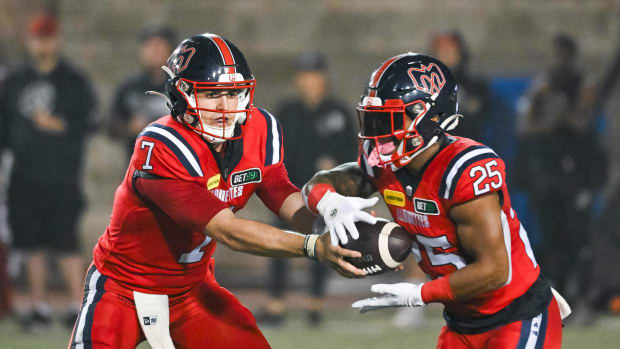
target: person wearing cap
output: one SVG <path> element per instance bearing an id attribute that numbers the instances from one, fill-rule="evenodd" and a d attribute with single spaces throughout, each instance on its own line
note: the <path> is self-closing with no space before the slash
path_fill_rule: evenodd
<path id="1" fill-rule="evenodd" d="M 81 302 L 84 266 L 79 249 L 78 224 L 84 204 L 82 188 L 83 156 L 88 135 L 94 128 L 94 115 L 96 100 L 93 88 L 87 77 L 60 54 L 61 39 L 57 19 L 47 14 L 41 14 L 34 17 L 30 23 L 27 36 L 27 46 L 29 57 L 22 66 L 10 72 L 0 94 L 0 147 L 11 151 L 14 159 L 8 190 L 8 217 L 13 239 L 13 248 L 24 253 L 26 257 L 26 269 L 30 292 L 30 303 L 26 309 L 17 309 L 18 316 L 27 330 L 36 325 L 49 325 L 51 312 L 47 303 L 46 281 L 50 271 L 46 257 L 57 257 L 61 271 L 67 283 L 71 302 L 67 308 L 66 321 L 69 325 L 75 318 Z"/>
<path id="2" fill-rule="evenodd" d="M 330 92 L 326 57 L 319 52 L 306 52 L 297 56 L 294 61 L 295 67 L 294 83 L 296 88 L 296 95 L 285 99 L 280 103 L 276 113 L 284 131 L 284 141 L 287 147 L 283 157 L 292 183 L 300 187 L 318 171 L 328 169 L 355 156 L 357 148 L 355 137 L 357 130 L 347 107 Z M 285 306 L 284 301 L 287 285 L 288 260 L 275 258 L 270 261 L 270 272 L 268 290 L 270 300 L 257 316 L 257 321 L 264 325 L 280 325 L 284 319 Z M 311 325 L 318 325 L 322 318 L 321 313 L 326 283 L 327 269 L 318 263 L 310 265 L 311 281 L 308 304 L 308 319 Z"/>
<path id="3" fill-rule="evenodd" d="M 112 104 L 108 130 L 111 137 L 125 141 L 128 159 L 132 153 L 137 134 L 149 123 L 169 113 L 166 105 L 161 103 L 161 99 L 157 96 L 144 93 L 148 91 L 164 92 L 165 75 L 161 68 L 169 57 L 176 42 L 175 33 L 170 27 L 162 25 L 147 25 L 139 32 L 138 39 L 140 44 L 139 55 L 140 71 L 129 77 L 118 86 Z"/>

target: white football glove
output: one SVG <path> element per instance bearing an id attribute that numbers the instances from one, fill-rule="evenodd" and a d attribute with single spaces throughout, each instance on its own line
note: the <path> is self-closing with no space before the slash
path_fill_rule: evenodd
<path id="1" fill-rule="evenodd" d="M 378 202 L 378 198 L 365 199 L 358 197 L 349 197 L 343 196 L 335 192 L 329 191 L 321 199 L 317 205 L 317 210 L 323 218 L 330 232 L 331 241 L 332 245 L 337 246 L 339 241 L 343 244 L 347 244 L 348 240 L 346 232 L 348 231 L 351 236 L 354 240 L 358 239 L 359 233 L 354 223 L 360 221 L 372 224 L 377 223 L 377 218 L 361 210 L 373 206 Z"/>
<path id="2" fill-rule="evenodd" d="M 381 309 L 388 307 L 418 307 L 426 305 L 422 300 L 421 295 L 422 284 L 400 283 L 395 284 L 375 284 L 371 286 L 371 292 L 381 294 L 384 296 L 363 299 L 357 301 L 352 304 L 353 308 L 359 309 L 360 313 Z"/>

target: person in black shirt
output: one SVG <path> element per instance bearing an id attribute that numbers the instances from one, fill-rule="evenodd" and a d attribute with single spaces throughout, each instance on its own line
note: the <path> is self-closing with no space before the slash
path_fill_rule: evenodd
<path id="1" fill-rule="evenodd" d="M 357 128 L 354 124 L 348 108 L 341 102 L 332 96 L 329 91 L 326 59 L 321 53 L 309 52 L 298 56 L 295 63 L 297 70 L 295 77 L 295 84 L 298 96 L 283 100 L 277 110 L 277 115 L 282 126 L 286 148 L 284 155 L 284 161 L 292 183 L 300 187 L 318 171 L 332 168 L 336 165 L 356 158 L 357 144 L 356 140 Z M 283 300 L 287 286 L 286 274 L 288 266 L 287 260 L 273 258 L 270 267 L 270 279 L 268 288 L 271 299 L 265 308 L 257 317 L 258 323 L 277 325 L 282 322 L 285 308 Z M 308 318 L 312 325 L 316 325 L 321 321 L 327 269 L 318 263 L 312 263 L 311 268 L 311 281 Z"/>
<path id="2" fill-rule="evenodd" d="M 6 190 L 7 171 L 8 169 L 6 165 L 7 161 L 0 162 L 0 319 L 9 314 L 12 310 L 13 304 L 12 300 L 13 288 L 12 281 L 8 269 L 8 260 L 10 240 L 11 239 L 7 221 Z M 0 54 L 0 91 L 2 91 L 8 69 L 3 63 Z M 0 130 L 3 128 L 0 123 Z"/>
<path id="3" fill-rule="evenodd" d="M 56 18 L 43 14 L 34 18 L 30 25 L 27 45 L 31 59 L 22 66 L 9 74 L 0 95 L 0 111 L 1 121 L 0 146 L 11 150 L 14 158 L 8 191 L 9 224 L 13 235 L 13 248 L 27 252 L 27 271 L 31 294 L 31 305 L 22 318 L 25 325 L 40 324 L 49 324 L 50 311 L 46 303 L 46 281 L 48 273 L 45 252 L 57 252 L 62 273 L 68 283 L 72 304 L 67 308 L 75 312 L 68 315 L 67 323 L 74 321 L 81 302 L 84 267 L 80 253 L 77 233 L 80 214 L 84 205 L 81 183 L 85 145 L 88 134 L 94 127 L 93 114 L 96 102 L 92 87 L 86 76 L 59 55 L 60 38 Z"/>
<path id="4" fill-rule="evenodd" d="M 149 90 L 163 93 L 166 76 L 161 68 L 169 57 L 176 42 L 174 31 L 167 26 L 149 25 L 143 28 L 139 34 L 141 71 L 121 83 L 116 91 L 109 120 L 109 132 L 112 137 L 126 141 L 128 159 L 133 152 L 136 135 L 149 123 L 170 112 L 159 96 L 144 93 Z"/>
<path id="5" fill-rule="evenodd" d="M 487 82 L 482 78 L 473 74 L 469 69 L 469 51 L 461 34 L 457 32 L 439 33 L 433 37 L 431 41 L 431 47 L 432 55 L 447 65 L 453 73 L 457 83 L 458 89 L 458 101 L 459 111 L 467 118 L 466 122 L 460 122 L 456 129 L 452 131 L 453 135 L 470 138 L 479 142 L 484 142 L 485 130 L 488 125 L 490 116 L 491 98 Z"/>
<path id="6" fill-rule="evenodd" d="M 606 153 L 599 143 L 599 137 L 596 133 L 592 117 L 582 109 L 584 93 L 587 89 L 581 68 L 588 65 L 580 65 L 577 43 L 573 38 L 564 34 L 558 34 L 553 38 L 550 65 L 532 86 L 519 125 L 520 138 L 517 160 L 518 175 L 515 180 L 529 196 L 529 201 L 537 215 L 540 228 L 540 242 L 534 245 L 534 251 L 539 258 L 539 263 L 546 272 L 545 276 L 559 292 L 565 294 L 569 302 L 576 303 L 582 296 L 578 290 L 580 279 L 592 271 L 585 270 L 584 255 L 591 243 L 593 219 L 592 215 L 595 195 L 606 181 L 607 171 Z"/>

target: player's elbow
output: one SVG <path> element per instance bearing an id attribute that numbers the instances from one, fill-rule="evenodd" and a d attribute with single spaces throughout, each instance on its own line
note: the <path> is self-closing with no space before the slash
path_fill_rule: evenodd
<path id="1" fill-rule="evenodd" d="M 498 289 L 502 287 L 507 283 L 509 275 L 509 268 L 507 260 L 504 262 L 495 262 L 487 264 L 486 277 L 486 282 L 488 290 L 491 291 Z"/>
<path id="2" fill-rule="evenodd" d="M 494 273 L 493 281 L 493 285 L 494 289 L 498 289 L 504 286 L 508 281 L 509 274 L 508 269 L 509 268 L 502 268 Z"/>
<path id="3" fill-rule="evenodd" d="M 238 227 L 237 219 L 230 210 L 222 210 L 211 219 L 206 228 L 206 234 L 235 251 L 239 251 L 243 250 L 244 243 L 242 238 L 238 232 L 240 230 L 235 228 Z"/>
<path id="4" fill-rule="evenodd" d="M 241 252 L 245 252 L 246 245 L 244 239 L 238 233 L 238 229 L 227 227 L 223 227 L 223 229 L 216 231 L 218 232 L 208 231 L 207 233 L 215 238 L 218 242 L 223 244 L 230 248 L 231 250 Z"/>
<path id="5" fill-rule="evenodd" d="M 247 245 L 243 239 L 238 238 L 234 235 L 230 234 L 231 235 L 226 235 L 224 239 L 221 242 L 231 249 L 231 250 L 239 252 L 247 252 L 246 244 Z"/>

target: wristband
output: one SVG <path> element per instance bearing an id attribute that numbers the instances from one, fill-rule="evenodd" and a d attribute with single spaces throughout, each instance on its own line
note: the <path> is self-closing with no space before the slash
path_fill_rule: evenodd
<path id="1" fill-rule="evenodd" d="M 308 196 L 307 201 L 307 206 L 310 211 L 316 214 L 320 214 L 317 209 L 317 206 L 319 202 L 327 192 L 336 192 L 335 188 L 328 184 L 322 183 L 314 185 Z"/>
<path id="2" fill-rule="evenodd" d="M 454 301 L 455 299 L 452 289 L 450 285 L 448 276 L 444 276 L 426 283 L 422 286 L 421 295 L 422 301 L 427 304 L 431 302 L 447 302 Z"/>
<path id="3" fill-rule="evenodd" d="M 317 258 L 316 253 L 316 242 L 319 236 L 318 234 L 309 234 L 305 236 L 304 241 L 303 247 L 304 255 L 308 258 L 314 260 L 318 259 Z"/>

